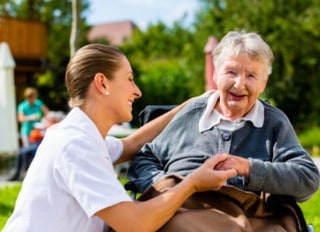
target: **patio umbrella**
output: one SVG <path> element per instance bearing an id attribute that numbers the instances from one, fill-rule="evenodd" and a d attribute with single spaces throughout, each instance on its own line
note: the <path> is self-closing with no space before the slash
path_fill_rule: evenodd
<path id="1" fill-rule="evenodd" d="M 16 104 L 15 96 L 14 77 L 14 72 L 15 62 L 11 54 L 8 44 L 3 41 L 0 45 L 0 153 L 13 153 L 18 151 L 18 132 L 17 127 Z"/>

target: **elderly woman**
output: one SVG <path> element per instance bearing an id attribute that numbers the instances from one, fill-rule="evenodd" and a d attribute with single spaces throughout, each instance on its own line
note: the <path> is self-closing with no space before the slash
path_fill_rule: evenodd
<path id="1" fill-rule="evenodd" d="M 221 153 L 228 153 L 228 159 L 215 168 L 222 169 L 235 168 L 237 172 L 237 177 L 229 179 L 228 183 L 237 187 L 254 192 L 262 191 L 277 195 L 288 195 L 293 197 L 298 201 L 307 200 L 319 187 L 319 172 L 314 162 L 300 144 L 293 127 L 284 113 L 279 109 L 264 101 L 258 99 L 260 94 L 265 90 L 272 68 L 273 54 L 270 48 L 257 33 L 252 33 L 232 31 L 227 34 L 216 47 L 213 53 L 215 70 L 213 78 L 217 85 L 217 91 L 206 97 L 195 99 L 179 112 L 171 122 L 153 142 L 145 145 L 136 156 L 129 170 L 129 177 L 139 191 L 144 192 L 150 185 L 166 175 L 173 173 L 186 176 L 203 163 L 208 158 Z"/>

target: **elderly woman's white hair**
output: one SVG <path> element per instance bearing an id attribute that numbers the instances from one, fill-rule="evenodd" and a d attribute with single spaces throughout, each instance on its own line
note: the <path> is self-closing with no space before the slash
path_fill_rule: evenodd
<path id="1" fill-rule="evenodd" d="M 215 67 L 219 67 L 220 64 L 223 60 L 225 53 L 237 56 L 237 55 L 241 54 L 245 54 L 256 60 L 265 64 L 266 68 L 267 75 L 270 75 L 272 71 L 272 63 L 274 59 L 273 53 L 271 49 L 268 44 L 264 41 L 260 35 L 254 32 L 238 31 L 231 31 L 225 35 L 214 50 L 213 52 L 214 62 Z"/>

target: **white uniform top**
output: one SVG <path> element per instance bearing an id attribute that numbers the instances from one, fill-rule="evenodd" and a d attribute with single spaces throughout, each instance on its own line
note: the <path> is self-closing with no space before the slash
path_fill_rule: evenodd
<path id="1" fill-rule="evenodd" d="M 94 214 L 104 208 L 126 201 L 132 201 L 116 176 L 112 163 L 118 159 L 123 149 L 122 141 L 112 137 L 103 140 L 94 123 L 78 108 L 74 108 L 63 121 L 49 128 L 40 146 L 24 180 L 22 188 L 17 200 L 15 208 L 5 227 L 3 232 L 52 232 L 102 232 L 106 224 Z"/>

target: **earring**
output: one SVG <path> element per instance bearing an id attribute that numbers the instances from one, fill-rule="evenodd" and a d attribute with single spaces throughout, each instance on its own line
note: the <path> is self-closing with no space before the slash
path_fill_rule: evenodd
<path id="1" fill-rule="evenodd" d="M 111 93 L 107 90 L 105 92 L 106 97 L 107 96 Z"/>

